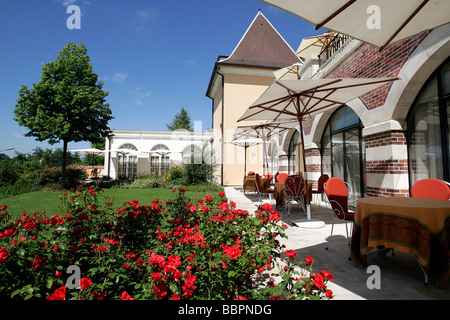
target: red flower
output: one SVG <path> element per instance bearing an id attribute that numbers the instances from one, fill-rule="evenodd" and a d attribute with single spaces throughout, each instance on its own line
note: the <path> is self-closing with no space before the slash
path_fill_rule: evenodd
<path id="1" fill-rule="evenodd" d="M 315 274 L 312 279 L 315 286 L 320 289 L 325 289 L 324 277 L 320 274 Z"/>
<path id="2" fill-rule="evenodd" d="M 39 268 L 37 267 L 42 266 L 46 263 L 45 262 L 44 258 L 39 255 L 35 255 L 33 258 L 32 262 L 26 264 L 30 267 L 34 269 Z"/>
<path id="3" fill-rule="evenodd" d="M 304 258 L 307 265 L 308 264 L 309 265 L 314 263 L 314 262 L 313 258 L 309 257 L 305 257 L 307 258 Z"/>
<path id="4" fill-rule="evenodd" d="M 225 195 L 225 193 L 223 192 L 219 192 L 218 195 L 220 197 L 224 197 Z"/>
<path id="5" fill-rule="evenodd" d="M 330 290 L 326 290 L 326 297 L 331 298 L 333 298 L 333 292 Z"/>
<path id="6" fill-rule="evenodd" d="M 0 249 L 0 264 L 3 264 L 9 256 L 9 254 L 7 250 L 3 247 L 1 248 Z"/>
<path id="7" fill-rule="evenodd" d="M 167 285 L 166 285 L 163 283 L 158 283 L 160 284 L 155 284 L 153 287 L 152 292 L 156 294 L 159 300 L 160 300 L 164 299 L 167 295 Z"/>
<path id="8" fill-rule="evenodd" d="M 331 281 L 335 279 L 334 278 L 332 274 L 325 270 L 324 269 L 321 273 L 326 279 Z"/>
<path id="9" fill-rule="evenodd" d="M 174 294 L 171 295 L 171 300 L 181 300 L 181 299 L 178 295 L 174 293 Z"/>
<path id="10" fill-rule="evenodd" d="M 64 300 L 66 295 L 66 290 L 64 286 L 60 287 L 61 288 L 56 289 L 52 295 L 46 297 L 47 300 Z"/>
<path id="11" fill-rule="evenodd" d="M 292 250 L 286 250 L 285 252 L 287 256 L 291 259 L 294 259 L 296 256 L 296 251 Z"/>
<path id="12" fill-rule="evenodd" d="M 89 289 L 92 284 L 92 280 L 88 278 L 83 278 L 81 279 L 80 280 L 80 285 L 83 290 L 85 290 Z"/>
<path id="13" fill-rule="evenodd" d="M 152 275 L 151 273 L 151 278 L 152 276 L 153 280 L 158 281 L 163 281 L 163 279 L 161 273 L 153 273 Z"/>
<path id="14" fill-rule="evenodd" d="M 242 252 L 238 247 L 234 245 L 230 247 L 231 246 L 224 245 L 223 247 L 224 251 L 224 254 L 229 257 L 233 259 L 236 259 L 240 256 Z"/>
<path id="15" fill-rule="evenodd" d="M 182 286 L 183 294 L 183 296 L 188 297 L 192 296 L 193 293 L 196 287 L 195 288 L 194 284 L 196 280 L 197 279 L 195 275 L 192 275 L 189 271 L 185 273 L 186 277 L 186 281 L 185 282 Z"/>
<path id="16" fill-rule="evenodd" d="M 100 292 L 94 291 L 93 295 L 93 299 L 96 300 L 104 300 L 105 296 L 106 298 L 106 293 L 104 292 Z"/>
<path id="17" fill-rule="evenodd" d="M 123 292 L 122 292 L 121 296 L 121 300 L 133 300 L 135 299 L 130 296 L 132 295 L 130 295 L 125 291 Z"/>

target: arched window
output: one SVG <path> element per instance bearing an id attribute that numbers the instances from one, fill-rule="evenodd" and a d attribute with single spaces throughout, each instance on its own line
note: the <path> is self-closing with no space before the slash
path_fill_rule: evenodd
<path id="1" fill-rule="evenodd" d="M 410 187 L 419 180 L 427 178 L 432 178 L 450 181 L 450 151 L 449 147 L 450 137 L 450 132 L 449 128 L 450 120 L 450 59 L 447 59 L 433 74 L 425 84 L 412 106 L 407 119 Z"/>
<path id="2" fill-rule="evenodd" d="M 138 160 L 137 153 L 138 149 L 134 145 L 130 143 L 122 144 L 119 149 L 123 151 L 118 153 L 118 177 L 121 178 L 133 179 L 137 174 L 137 164 Z"/>
<path id="3" fill-rule="evenodd" d="M 157 144 L 151 148 L 150 155 L 150 174 L 161 176 L 166 174 L 170 168 L 170 155 L 169 157 L 170 152 L 169 148 L 163 144 Z"/>
<path id="4" fill-rule="evenodd" d="M 288 162 L 288 170 L 289 174 L 294 174 L 300 171 L 300 161 L 301 160 L 297 159 L 297 155 L 300 155 L 299 144 L 300 137 L 299 132 L 295 130 L 291 138 L 289 145 L 287 154 Z"/>
<path id="5" fill-rule="evenodd" d="M 365 151 L 364 142 L 362 138 L 362 125 L 358 116 L 352 109 L 347 106 L 343 106 L 335 111 L 329 120 L 326 126 L 322 137 L 321 144 L 322 174 L 327 174 L 333 177 L 339 177 L 350 185 L 353 193 L 352 201 L 365 196 L 365 179 L 363 178 L 365 174 Z"/>

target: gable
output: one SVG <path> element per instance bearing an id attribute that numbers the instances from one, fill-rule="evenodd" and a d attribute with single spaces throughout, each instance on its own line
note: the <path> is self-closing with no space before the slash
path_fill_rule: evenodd
<path id="1" fill-rule="evenodd" d="M 226 64 L 263 67 L 276 68 L 282 68 L 297 63 L 301 62 L 289 45 L 259 10 L 257 15 L 236 47 L 233 52 L 228 58 L 221 61 L 220 64 Z"/>

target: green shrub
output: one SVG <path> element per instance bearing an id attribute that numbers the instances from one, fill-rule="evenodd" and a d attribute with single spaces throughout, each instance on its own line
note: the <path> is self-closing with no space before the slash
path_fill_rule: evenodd
<path id="1" fill-rule="evenodd" d="M 60 185 L 62 177 L 62 168 L 53 167 L 51 168 L 45 168 L 40 170 L 36 172 L 36 183 L 41 186 L 56 185 Z M 67 187 L 74 187 L 78 185 L 82 181 L 86 180 L 87 176 L 86 172 L 82 169 L 68 168 L 66 170 L 66 181 Z"/>
<path id="2" fill-rule="evenodd" d="M 184 170 L 180 167 L 176 166 L 175 167 L 171 167 L 167 173 L 163 178 L 164 184 L 167 186 L 181 185 L 184 184 L 183 175 Z"/>
<path id="3" fill-rule="evenodd" d="M 67 191 L 62 198 L 63 206 L 60 214 L 49 216 L 37 213 L 25 214 L 19 218 L 11 218 L 4 206 L 0 207 L 0 299 L 99 300 L 121 300 L 129 299 L 152 300 L 172 300 L 277 299 L 330 298 L 332 294 L 326 287 L 326 282 L 333 277 L 324 271 L 314 275 L 311 271 L 300 275 L 296 273 L 293 263 L 295 251 L 291 250 L 284 251 L 289 259 L 286 268 L 280 268 L 281 283 L 277 284 L 271 279 L 265 286 L 259 286 L 252 282 L 252 277 L 273 268 L 284 250 L 277 237 L 286 237 L 279 213 L 267 204 L 260 206 L 254 216 L 235 208 L 232 202 L 228 203 L 223 193 L 217 194 L 223 198 L 216 203 L 210 194 L 195 201 L 186 197 L 184 190 L 174 190 L 174 197 L 163 204 L 159 199 L 153 200 L 150 206 L 142 205 L 135 199 L 117 207 L 109 197 L 103 198 L 102 191 L 81 186 L 74 190 Z M 79 269 L 78 283 L 69 282 L 69 270 L 72 266 Z"/>
<path id="4" fill-rule="evenodd" d="M 123 187 L 131 189 L 140 189 L 157 188 L 162 186 L 163 184 L 163 179 L 160 177 L 156 175 L 140 175 L 135 178 L 131 183 L 125 184 L 124 183 Z"/>

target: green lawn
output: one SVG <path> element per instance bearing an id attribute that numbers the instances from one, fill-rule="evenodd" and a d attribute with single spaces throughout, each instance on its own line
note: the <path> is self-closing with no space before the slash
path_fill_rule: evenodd
<path id="1" fill-rule="evenodd" d="M 22 215 L 22 212 L 30 213 L 36 211 L 41 212 L 45 211 L 47 215 L 51 216 L 57 213 L 61 213 L 59 207 L 61 203 L 60 198 L 62 192 L 42 191 L 37 191 L 1 199 L 0 200 L 0 206 L 5 205 L 7 206 L 7 211 L 13 216 L 17 217 Z M 104 196 L 109 196 L 115 198 L 115 204 L 118 205 L 137 199 L 141 204 L 150 205 L 151 201 L 159 198 L 162 202 L 174 198 L 176 194 L 170 189 L 160 188 L 154 188 L 152 189 L 105 189 Z M 193 192 L 187 191 L 186 195 L 193 200 L 196 198 L 203 199 L 207 193 L 201 192 Z M 216 197 L 217 197 L 217 193 L 208 193 Z M 99 201 L 103 201 L 101 197 Z"/>

